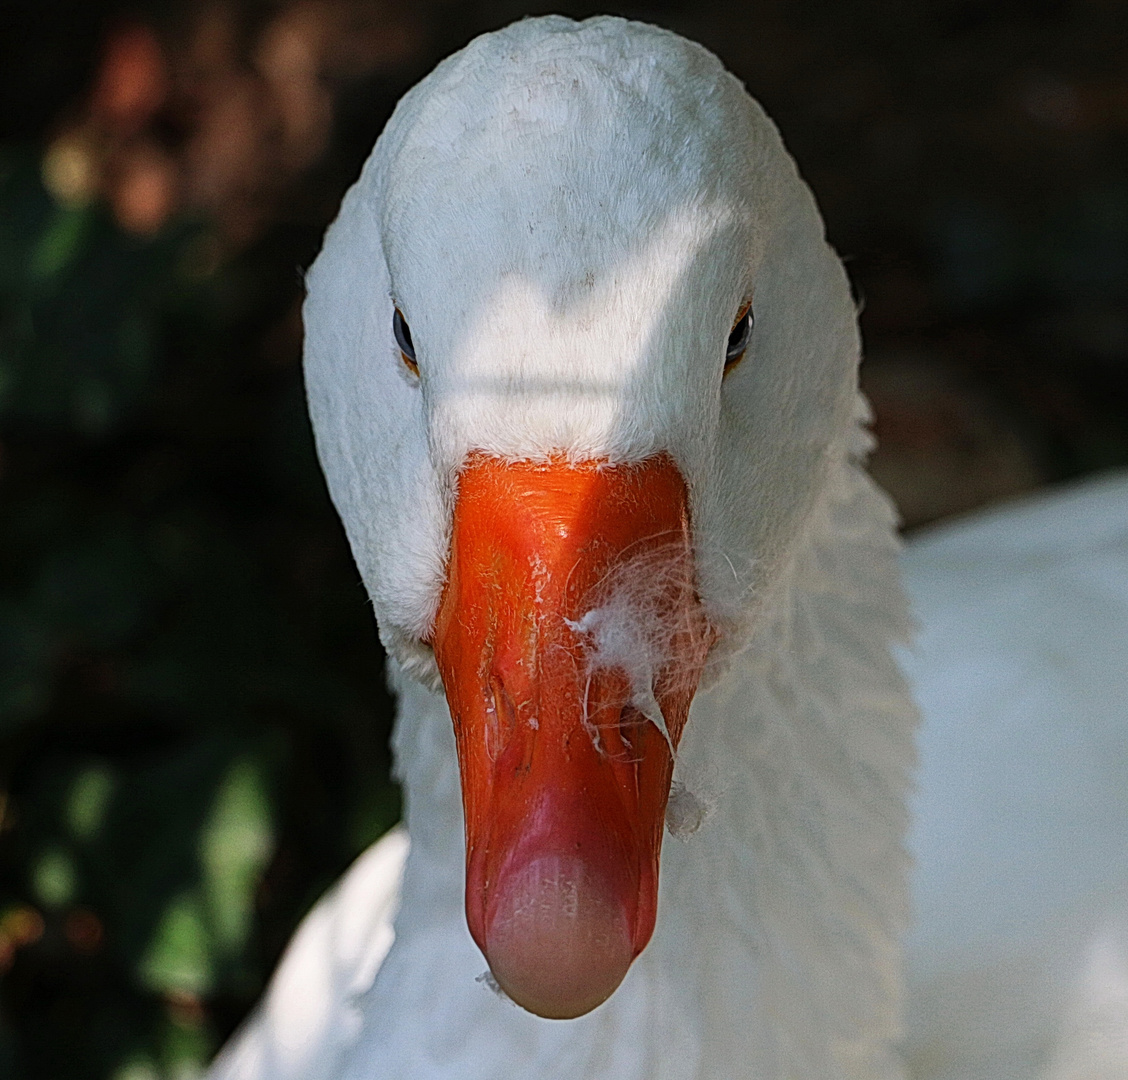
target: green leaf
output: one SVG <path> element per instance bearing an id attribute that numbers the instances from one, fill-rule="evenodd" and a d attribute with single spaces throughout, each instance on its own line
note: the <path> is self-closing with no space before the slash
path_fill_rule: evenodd
<path id="1" fill-rule="evenodd" d="M 93 219 L 92 211 L 87 207 L 71 207 L 59 206 L 32 252 L 30 264 L 31 279 L 42 282 L 57 277 L 81 254 L 86 233 Z"/>
<path id="2" fill-rule="evenodd" d="M 186 893 L 175 898 L 166 908 L 140 966 L 139 974 L 144 984 L 152 990 L 168 994 L 183 993 L 198 995 L 206 994 L 214 985 L 214 966 L 211 942 L 199 897 L 193 893 Z"/>
<path id="3" fill-rule="evenodd" d="M 217 946 L 229 954 L 238 953 L 246 941 L 253 913 L 254 891 L 273 849 L 274 842 L 270 810 L 261 773 L 256 763 L 244 760 L 234 764 L 218 790 L 210 817 L 201 834 L 200 849 L 204 888 Z"/>
<path id="4" fill-rule="evenodd" d="M 44 906 L 50 908 L 60 908 L 72 900 L 76 889 L 76 870 L 72 858 L 60 848 L 51 848 L 41 855 L 33 871 L 33 889 L 37 897 Z"/>
<path id="5" fill-rule="evenodd" d="M 102 827 L 114 786 L 114 777 L 105 766 L 93 766 L 84 770 L 76 777 L 70 792 L 66 809 L 67 821 L 73 836 L 77 839 L 84 840 L 92 838 Z"/>

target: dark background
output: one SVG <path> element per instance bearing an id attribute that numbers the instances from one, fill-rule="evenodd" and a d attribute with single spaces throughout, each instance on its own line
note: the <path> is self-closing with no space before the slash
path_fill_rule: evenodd
<path id="1" fill-rule="evenodd" d="M 301 273 L 398 96 L 443 56 L 479 32 L 541 10 L 592 15 L 595 5 L 332 0 L 129 3 L 5 0 L 0 15 L 0 1077 L 188 1080 L 253 1003 L 297 919 L 350 860 L 397 819 L 399 797 L 387 778 L 389 704 L 371 614 L 315 462 L 299 378 Z M 1121 2 L 657 1 L 617 9 L 695 37 L 716 51 L 772 113 L 815 192 L 864 302 L 865 384 L 876 406 L 876 475 L 892 490 L 909 528 L 1128 460 L 1128 5 Z"/>

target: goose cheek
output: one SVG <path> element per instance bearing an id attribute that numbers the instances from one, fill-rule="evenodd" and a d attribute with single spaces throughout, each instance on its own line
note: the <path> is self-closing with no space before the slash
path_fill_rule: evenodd
<path id="1" fill-rule="evenodd" d="M 582 1016 L 610 996 L 650 938 L 655 922 L 662 827 L 676 748 L 713 634 L 695 592 L 686 486 L 675 464 L 665 454 L 634 465 L 517 462 L 474 455 L 460 473 L 446 586 L 431 636 L 456 730 L 466 828 L 466 910 L 469 927 L 500 985 L 518 1004 L 545 1018 Z"/>

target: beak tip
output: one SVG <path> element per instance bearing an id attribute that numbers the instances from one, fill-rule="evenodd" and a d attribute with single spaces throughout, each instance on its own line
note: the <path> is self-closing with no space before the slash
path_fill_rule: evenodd
<path id="1" fill-rule="evenodd" d="M 626 907 L 611 882 L 600 883 L 582 862 L 551 857 L 534 860 L 509 880 L 498 883 L 483 949 L 497 983 L 516 1004 L 545 1019 L 572 1019 L 586 1014 L 609 998 L 622 981 L 636 954 Z"/>

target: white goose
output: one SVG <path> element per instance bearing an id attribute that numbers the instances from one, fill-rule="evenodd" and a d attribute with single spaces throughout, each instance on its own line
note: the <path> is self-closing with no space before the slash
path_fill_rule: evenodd
<path id="1" fill-rule="evenodd" d="M 308 276 L 306 374 L 320 457 L 378 618 L 401 708 L 394 749 L 406 797 L 406 825 L 372 847 L 300 928 L 260 1009 L 212 1067 L 215 1080 L 421 1080 L 523 1077 L 643 1080 L 899 1077 L 900 937 L 908 921 L 907 801 L 916 714 L 889 647 L 909 632 L 890 507 L 858 465 L 868 446 L 856 381 L 859 346 L 850 292 L 811 197 L 768 118 L 710 53 L 671 34 L 617 19 L 530 19 L 470 43 L 402 99 Z M 657 878 L 663 812 L 671 832 Z"/>

